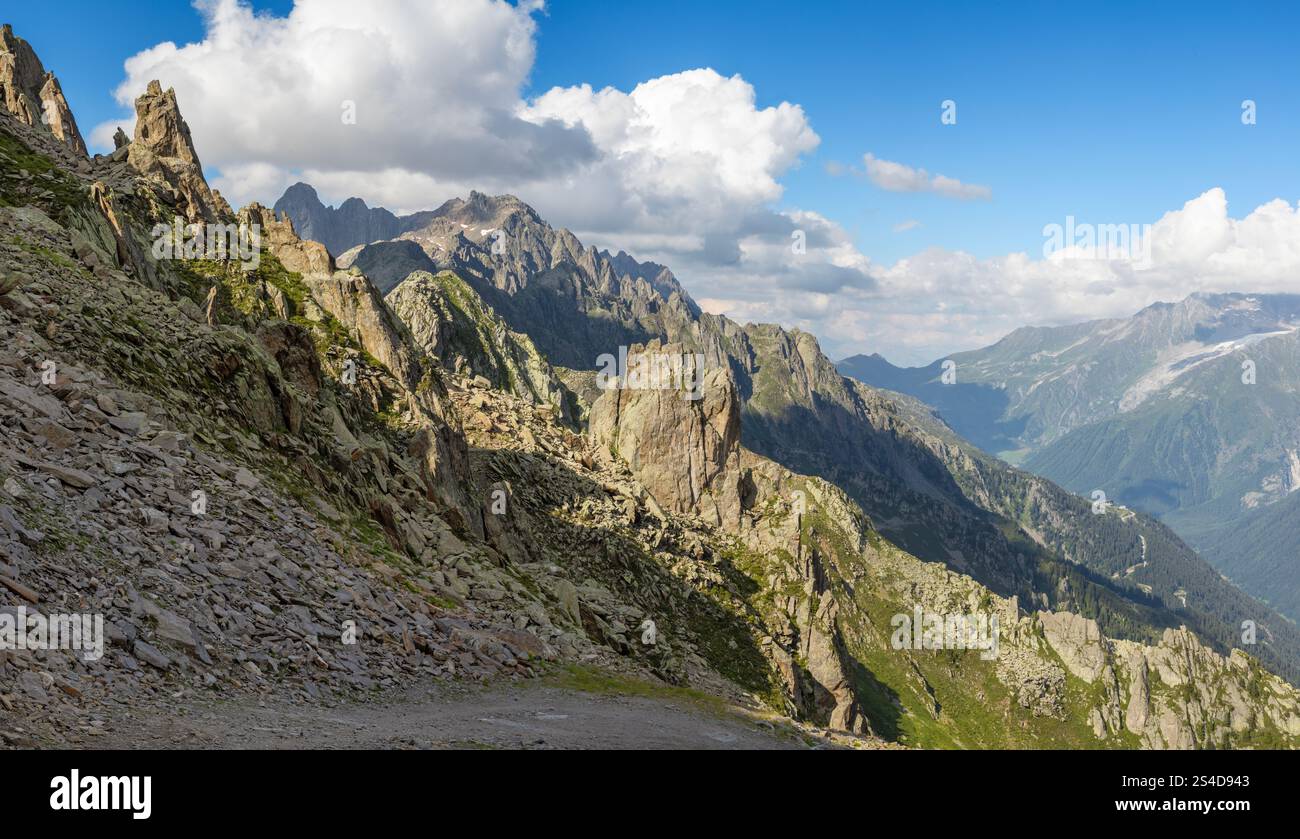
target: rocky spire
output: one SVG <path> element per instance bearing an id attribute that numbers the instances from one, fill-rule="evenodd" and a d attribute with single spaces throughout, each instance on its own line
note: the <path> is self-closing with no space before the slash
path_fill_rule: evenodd
<path id="1" fill-rule="evenodd" d="M 42 126 L 67 146 L 83 156 L 87 154 L 87 149 L 57 78 L 46 70 L 29 43 L 13 34 L 12 25 L 4 24 L 0 31 L 0 98 L 6 110 L 22 122 L 33 127 Z"/>
<path id="2" fill-rule="evenodd" d="M 230 218 L 233 214 L 228 204 L 211 190 L 204 177 L 188 126 L 181 115 L 174 89 L 163 90 L 157 80 L 150 82 L 145 93 L 136 100 L 137 119 L 133 141 L 129 145 L 129 161 L 136 170 L 146 177 L 169 186 L 174 191 L 181 211 L 190 222 L 213 221 Z"/>

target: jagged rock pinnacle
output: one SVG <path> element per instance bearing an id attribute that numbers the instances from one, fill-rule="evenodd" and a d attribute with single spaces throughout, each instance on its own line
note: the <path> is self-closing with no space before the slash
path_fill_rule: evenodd
<path id="1" fill-rule="evenodd" d="M 11 24 L 4 24 L 0 31 L 0 97 L 7 111 L 29 126 L 44 126 L 51 134 L 80 155 L 87 156 L 87 149 L 55 74 L 46 71 L 32 47 L 24 40 L 14 35 Z"/>
<path id="2" fill-rule="evenodd" d="M 150 81 L 145 93 L 136 99 L 137 120 L 134 138 L 129 147 L 129 160 L 132 166 L 144 176 L 167 185 L 175 192 L 180 209 L 189 221 L 213 221 L 231 216 L 232 212 L 228 204 L 211 190 L 205 179 L 189 128 L 181 114 L 174 89 L 163 90 L 159 81 Z"/>

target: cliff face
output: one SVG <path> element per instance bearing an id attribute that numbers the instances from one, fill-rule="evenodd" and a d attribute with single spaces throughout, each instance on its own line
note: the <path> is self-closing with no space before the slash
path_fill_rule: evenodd
<path id="1" fill-rule="evenodd" d="M 591 408 L 590 435 L 602 454 L 626 465 L 657 510 L 694 518 L 722 533 L 737 537 L 747 555 L 763 569 L 759 578 L 767 594 L 783 593 L 761 617 L 766 638 L 761 648 L 780 685 L 784 701 L 796 714 L 836 729 L 858 733 L 871 731 L 850 674 L 852 663 L 838 625 L 839 605 L 826 568 L 827 559 L 815 547 L 803 551 L 799 518 L 765 521 L 764 511 L 787 505 L 781 489 L 799 478 L 740 448 L 740 398 L 727 368 L 701 368 L 693 387 L 637 386 L 634 369 L 611 383 Z M 635 368 L 638 358 L 682 358 L 681 346 L 654 343 L 630 348 L 628 368 Z"/>
<path id="2" fill-rule="evenodd" d="M 681 346 L 654 342 L 644 346 L 637 345 L 628 349 L 628 368 L 621 379 L 609 382 L 609 389 L 593 404 L 589 431 L 596 444 L 619 453 L 662 507 L 678 514 L 692 514 L 732 532 L 739 526 L 744 478 L 740 463 L 740 402 L 730 372 L 724 368 L 693 369 L 690 357 Z M 640 361 L 663 364 L 665 370 L 673 361 L 686 367 L 679 382 L 633 382 Z"/>

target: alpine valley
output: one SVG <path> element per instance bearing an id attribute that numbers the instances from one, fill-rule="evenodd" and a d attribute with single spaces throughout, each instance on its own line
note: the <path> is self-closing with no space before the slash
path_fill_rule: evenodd
<path id="1" fill-rule="evenodd" d="M 848 358 L 837 366 L 846 375 L 923 399 L 956 431 L 985 449 L 1080 494 L 1104 493 L 1109 500 L 1160 519 L 1231 580 L 1292 619 L 1300 617 L 1300 583 L 1295 560 L 1300 554 L 1300 517 L 1296 516 L 1300 479 L 1300 295 L 1198 294 L 1176 303 L 1152 305 L 1128 319 L 1099 321 L 1058 328 L 1020 329 L 991 347 L 942 359 L 925 368 L 896 368 L 878 356 Z M 945 361 L 952 361 L 953 385 L 944 384 Z M 1145 568 L 1134 575 L 1145 582 L 1152 572 Z"/>

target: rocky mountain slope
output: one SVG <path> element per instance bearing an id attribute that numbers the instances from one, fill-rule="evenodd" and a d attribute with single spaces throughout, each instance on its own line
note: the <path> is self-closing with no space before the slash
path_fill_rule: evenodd
<path id="1" fill-rule="evenodd" d="M 1155 639 L 1167 628 L 1188 624 L 1224 653 L 1239 644 L 1245 620 L 1266 628 L 1253 651 L 1290 678 L 1300 677 L 1300 634 L 1290 622 L 1227 583 L 1172 532 L 1145 517 L 1115 510 L 1109 515 L 1093 516 L 1091 503 L 986 456 L 957 437 L 923 405 L 845 379 L 809 335 L 768 325 L 742 325 L 700 312 L 665 268 L 649 266 L 666 279 L 658 289 L 626 280 L 615 286 L 597 285 L 598 276 L 579 264 L 588 253 L 567 231 L 554 229 L 516 198 L 474 195 L 467 201 L 447 202 L 420 236 L 424 254 L 465 279 L 515 329 L 529 334 L 541 351 L 569 353 L 574 335 L 584 335 L 589 361 L 579 367 L 591 370 L 599 353 L 618 354 L 619 343 L 646 332 L 704 356 L 709 366 L 729 368 L 741 393 L 743 438 L 748 447 L 794 470 L 824 478 L 846 490 L 891 541 L 918 556 L 967 572 L 1001 593 L 1029 598 L 1046 607 L 1080 611 L 1099 621 L 1105 631 L 1134 639 Z M 395 284 L 409 267 L 411 236 L 363 247 L 349 254 Z M 549 277 L 579 284 L 575 292 L 546 296 L 546 317 L 538 318 L 538 306 L 522 306 Z M 608 333 L 611 321 L 632 324 L 631 331 Z"/>
<path id="2" fill-rule="evenodd" d="M 359 267 L 386 294 L 414 271 L 452 271 L 462 278 L 513 330 L 528 335 L 552 364 L 579 370 L 595 368 L 598 356 L 615 348 L 690 329 L 700 310 L 668 269 L 654 263 L 641 263 L 622 252 L 615 255 L 585 247 L 570 231 L 553 228 L 528 205 L 513 196 L 490 197 L 474 191 L 467 199 L 454 199 L 433 210 L 400 218 L 402 233 L 395 238 L 354 247 L 338 255 L 340 264 Z M 312 188 L 301 185 L 292 188 L 276 203 L 296 225 L 313 223 L 311 214 L 295 215 L 296 197 Z M 367 235 L 368 228 L 363 225 L 342 235 L 346 241 Z"/>
<path id="3" fill-rule="evenodd" d="M 65 650 L 0 651 L 0 738 L 17 745 L 130 741 L 133 718 L 179 716 L 193 696 L 310 704 L 360 701 L 431 680 L 529 678 L 564 663 L 680 684 L 797 719 L 814 742 L 962 747 L 1220 747 L 1300 744 L 1300 693 L 1240 650 L 1223 655 L 1174 622 L 1178 613 L 1108 590 L 1145 637 L 1124 641 L 1063 604 L 1092 609 L 1082 574 L 1041 583 L 1026 567 L 997 575 L 1004 540 L 966 558 L 968 571 L 921 559 L 876 528 L 854 499 L 867 485 L 887 490 L 902 535 L 927 518 L 921 500 L 973 508 L 958 528 L 982 519 L 949 467 L 919 458 L 908 413 L 854 389 L 876 424 L 842 420 L 846 434 L 898 441 L 864 453 L 876 467 L 851 493 L 761 452 L 798 453 L 782 423 L 783 405 L 812 398 L 817 430 L 840 417 L 822 406 L 829 366 L 809 337 L 703 317 L 690 321 L 686 342 L 628 348 L 666 355 L 695 347 L 716 360 L 691 400 L 675 389 L 637 387 L 598 388 L 571 418 L 515 382 L 459 373 L 453 359 L 491 358 L 492 325 L 512 322 L 476 291 L 480 282 L 516 298 L 539 282 L 522 268 L 544 254 L 523 245 L 485 272 L 428 287 L 439 275 L 415 276 L 403 317 L 358 264 L 341 270 L 326 246 L 299 238 L 292 223 L 255 204 L 233 214 L 206 185 L 173 93 L 153 84 L 136 104 L 148 129 L 110 156 L 86 160 L 51 134 L 0 113 L 0 615 L 94 613 L 108 620 L 108 648 L 94 661 Z M 610 281 L 567 297 L 626 314 L 616 333 L 692 309 L 664 275 L 632 277 L 625 259 L 562 247 L 548 276 Z M 161 223 L 176 217 L 260 227 L 261 248 L 252 262 L 213 254 L 154 255 Z M 916 613 L 998 618 L 986 650 L 953 643 L 899 642 L 897 620 Z M 511 325 L 518 348 L 544 340 Z M 603 314 L 556 305 L 566 319 Z M 456 204 L 449 218 L 482 211 Z"/>
<path id="4" fill-rule="evenodd" d="M 251 271 L 236 261 L 154 258 L 148 242 L 157 221 L 179 215 L 233 223 L 205 193 L 186 154 L 152 155 L 167 171 L 140 171 L 135 150 L 90 161 L 87 179 L 69 173 L 80 164 L 7 119 L 0 127 L 4 143 L 0 328 L 12 353 L 4 358 L 0 609 L 91 611 L 108 619 L 109 646 L 97 661 L 62 651 L 0 655 L 0 702 L 6 743 L 86 743 L 142 713 L 166 716 L 185 696 L 249 694 L 306 703 L 343 701 L 429 679 L 535 676 L 552 660 L 652 675 L 827 725 L 831 709 L 785 694 L 740 598 L 714 580 L 721 534 L 693 520 L 667 521 L 645 489 L 562 422 L 556 411 L 443 368 L 441 359 L 427 354 L 362 273 L 338 270 L 327 252 L 255 204 L 238 213 L 240 222 L 261 225 L 265 249 Z M 172 150 L 189 145 L 175 110 L 162 122 L 175 130 L 141 139 Z M 867 732 L 861 721 L 841 726 L 848 734 Z"/>
<path id="5" fill-rule="evenodd" d="M 787 695 L 804 696 L 803 714 L 823 706 L 832 726 L 870 730 L 924 745 L 1023 745 L 1072 742 L 1167 747 L 1240 743 L 1261 726 L 1281 732 L 1289 723 L 1285 711 L 1272 723 L 1241 717 L 1251 702 L 1243 686 L 1223 694 L 1182 666 L 1184 661 L 1206 661 L 1203 673 L 1228 673 L 1234 667 L 1254 667 L 1240 651 L 1227 660 L 1203 647 L 1187 629 L 1166 629 L 1152 646 L 1105 639 L 1095 622 L 1064 612 L 1022 613 L 1016 598 L 1002 599 L 967 576 L 916 559 L 884 540 L 853 502 L 831 483 L 794 474 L 740 446 L 740 396 L 730 375 L 720 368 L 707 375 L 701 400 L 691 401 L 670 390 L 610 390 L 593 405 L 590 436 L 640 480 L 662 515 L 691 514 L 738 536 L 728 554 L 752 586 L 750 598 L 770 636 L 763 643 L 782 673 Z M 968 652 L 935 656 L 896 649 L 889 636 L 896 616 L 910 605 L 948 614 L 987 611 L 1000 616 L 1003 648 L 992 664 Z M 1160 695 L 1182 692 L 1192 703 L 1152 698 L 1151 684 Z M 1188 708 L 1206 709 L 1206 717 L 1191 720 Z M 651 344 L 645 351 L 673 351 L 674 347 Z M 1271 684 L 1286 694 L 1292 691 L 1277 679 Z M 987 703 L 987 716 L 975 709 Z"/>
<path id="6" fill-rule="evenodd" d="M 1300 613 L 1300 580 L 1291 564 L 1277 560 L 1300 549 L 1300 529 L 1268 509 L 1286 503 L 1300 483 L 1300 314 L 1300 296 L 1238 295 L 1196 295 L 1176 304 L 1156 304 L 1128 320 L 1098 322 L 1057 329 L 1020 330 L 989 349 L 954 356 L 956 383 L 944 385 L 942 363 L 910 370 L 895 368 L 879 358 L 856 358 L 840 363 L 841 371 L 869 383 L 909 393 L 935 406 L 946 422 L 987 449 L 1023 461 L 1026 467 L 1080 493 L 1104 492 L 1111 501 L 1160 517 L 1225 574 L 1292 617 Z M 1266 532 L 1242 539 L 1243 523 L 1271 522 Z M 1276 548 L 1260 552 L 1261 542 Z"/>
<path id="7" fill-rule="evenodd" d="M 579 409 L 576 397 L 568 391 L 555 371 L 526 335 L 512 331 L 501 318 L 484 305 L 480 297 L 454 273 L 444 272 L 435 276 L 423 271 L 414 271 L 386 296 L 387 305 L 410 328 L 414 342 L 429 355 L 438 357 L 455 372 L 471 377 L 481 376 L 494 388 L 508 391 L 538 404 L 553 406 L 561 418 L 572 419 Z"/>

